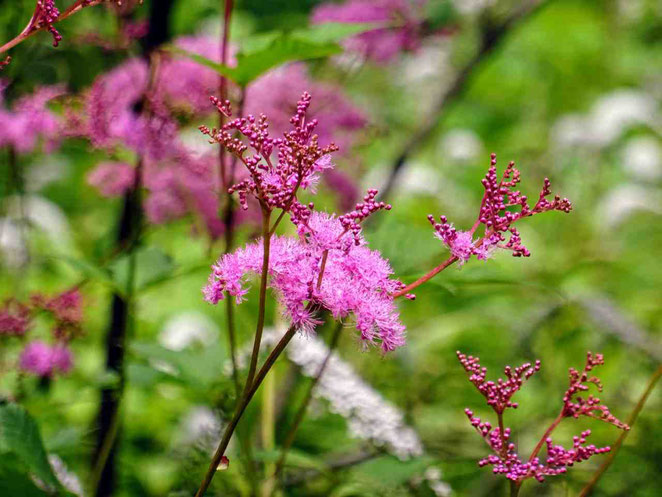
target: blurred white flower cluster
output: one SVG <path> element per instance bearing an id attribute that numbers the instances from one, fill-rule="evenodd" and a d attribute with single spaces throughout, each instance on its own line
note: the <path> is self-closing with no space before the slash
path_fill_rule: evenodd
<path id="1" fill-rule="evenodd" d="M 331 411 L 346 418 L 351 436 L 368 441 L 394 455 L 402 460 L 421 455 L 423 450 L 422 444 L 416 432 L 405 423 L 403 415 L 398 408 L 385 399 L 359 376 L 350 365 L 343 361 L 337 354 L 333 353 L 314 391 L 314 396 L 327 400 Z M 297 334 L 285 350 L 289 359 L 300 367 L 303 374 L 310 377 L 315 377 L 329 350 L 322 340 L 314 336 L 304 336 Z M 261 343 L 264 350 L 274 345 L 285 332 L 272 329 L 265 329 Z M 243 349 L 237 358 L 239 367 L 245 366 L 250 355 L 250 348 Z"/>
<path id="2" fill-rule="evenodd" d="M 630 179 L 620 183 L 605 193 L 599 205 L 597 223 L 606 228 L 612 228 L 626 221 L 633 212 L 642 211 L 662 214 L 662 191 L 657 184 L 662 177 L 662 116 L 658 100 L 652 95 L 642 91 L 630 89 L 620 89 L 603 95 L 595 102 L 587 114 L 573 114 L 562 116 L 553 127 L 551 134 L 552 144 L 558 152 L 573 150 L 583 152 L 586 157 L 600 159 L 600 153 L 604 151 L 610 153 L 615 149 L 619 151 L 618 156 L 621 168 Z"/>

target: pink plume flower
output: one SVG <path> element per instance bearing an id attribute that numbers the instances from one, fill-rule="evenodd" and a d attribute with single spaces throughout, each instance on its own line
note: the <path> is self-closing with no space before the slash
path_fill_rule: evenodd
<path id="1" fill-rule="evenodd" d="M 275 291 L 288 319 L 305 332 L 311 332 L 318 323 L 312 310 L 308 310 L 307 303 L 328 309 L 337 320 L 353 314 L 363 343 L 380 344 L 383 351 L 390 351 L 404 344 L 405 332 L 391 294 L 403 286 L 400 282 L 391 278 L 392 271 L 388 262 L 377 252 L 366 247 L 363 239 L 356 245 L 354 235 L 345 229 L 338 218 L 314 211 L 307 221 L 305 229 L 300 227 L 300 236 L 296 238 L 274 236 L 271 241 L 269 269 L 269 286 Z M 247 275 L 261 273 L 263 242 L 259 240 L 232 253 L 222 256 L 212 269 L 208 284 L 203 290 L 206 300 L 214 305 L 224 298 L 224 291 L 241 303 L 248 291 L 244 283 Z"/>
<path id="2" fill-rule="evenodd" d="M 314 10 L 312 18 L 313 23 L 335 22 L 356 23 L 378 23 L 384 26 L 350 38 L 346 44 L 346 47 L 380 63 L 385 63 L 391 61 L 402 51 L 411 51 L 417 49 L 420 45 L 420 34 L 422 22 L 420 12 L 427 0 L 412 1 L 408 0 L 348 0 L 340 4 L 329 2 L 321 5 Z"/>
<path id="3" fill-rule="evenodd" d="M 58 344 L 51 346 L 41 341 L 33 341 L 26 346 L 21 354 L 19 361 L 20 367 L 25 371 L 41 377 L 50 377 L 57 373 L 66 373 L 70 371 L 73 365 L 73 359 L 70 351 L 64 344 Z"/>

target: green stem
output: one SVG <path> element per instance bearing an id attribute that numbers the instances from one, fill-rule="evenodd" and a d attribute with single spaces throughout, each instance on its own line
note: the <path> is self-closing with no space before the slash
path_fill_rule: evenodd
<path id="1" fill-rule="evenodd" d="M 612 449 L 607 457 L 596 471 L 591 479 L 582 490 L 578 497 L 585 497 L 591 494 L 595 486 L 602 476 L 612 464 L 615 458 L 630 430 L 624 430 L 612 447 Z M 635 406 L 635 407 L 626 420 L 626 424 L 632 428 L 639 414 L 643 408 L 646 401 L 662 375 L 662 366 L 659 366 L 650 379 L 646 389 Z"/>
<path id="2" fill-rule="evenodd" d="M 245 391 L 244 395 L 238 404 L 235 413 L 224 431 L 223 436 L 215 453 L 208 469 L 198 490 L 194 497 L 202 497 L 208 488 L 219 465 L 240 419 L 267 374 L 271 369 L 282 352 L 295 334 L 298 329 L 292 325 L 271 352 L 262 367 L 257 373 L 251 386 Z"/>
<path id="3" fill-rule="evenodd" d="M 266 206 L 262 206 L 262 213 L 263 256 L 263 260 L 259 293 L 258 316 L 252 354 L 245 387 L 245 393 L 252 387 L 256 371 L 265 319 L 266 305 L 266 293 L 268 278 L 270 243 L 270 238 L 269 229 L 271 212 Z"/>
<path id="4" fill-rule="evenodd" d="M 278 479 L 284 467 L 286 459 L 287 453 L 291 447 L 295 439 L 299 427 L 305 416 L 315 388 L 323 374 L 330 359 L 337 346 L 343 326 L 343 322 L 338 322 L 331 338 L 328 352 L 315 376 L 309 385 L 303 400 L 295 415 L 294 421 L 287 433 L 281 448 L 281 454 L 277 463 L 273 478 Z"/>

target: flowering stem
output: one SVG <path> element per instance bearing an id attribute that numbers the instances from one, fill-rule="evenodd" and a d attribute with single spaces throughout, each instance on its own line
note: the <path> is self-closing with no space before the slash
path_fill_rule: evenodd
<path id="1" fill-rule="evenodd" d="M 0 54 L 9 50 L 27 39 L 36 33 L 45 29 L 45 26 L 35 28 L 32 23 L 33 19 L 32 18 L 23 31 L 13 39 L 0 46 Z M 85 0 L 78 0 L 58 16 L 55 22 L 59 22 L 67 18 L 85 7 L 96 5 L 101 3 L 105 0 L 91 0 L 86 3 Z"/>
<path id="2" fill-rule="evenodd" d="M 227 65 L 228 43 L 230 31 L 230 24 L 233 7 L 233 0 L 224 0 L 224 12 L 223 25 L 221 37 L 221 65 Z M 225 147 L 220 147 L 219 152 L 219 182 L 222 189 L 226 191 L 229 184 L 226 167 L 226 152 Z M 221 102 L 226 102 L 228 94 L 228 86 L 227 79 L 222 75 L 219 76 L 219 92 Z M 219 129 L 222 128 L 225 122 L 225 114 L 219 111 Z"/>
<path id="3" fill-rule="evenodd" d="M 273 478 L 277 479 L 283 470 L 287 454 L 293 443 L 299 427 L 304 418 L 315 388 L 321 378 L 332 355 L 337 346 L 343 326 L 343 323 L 339 321 L 334 330 L 330 343 L 328 352 L 320 367 L 312 381 L 309 385 L 304 398 L 296 414 L 293 422 L 287 433 L 281 448 L 281 454 L 277 463 Z"/>
<path id="4" fill-rule="evenodd" d="M 542 448 L 545 443 L 547 439 L 553 431 L 563 419 L 563 410 L 559 414 L 550 425 L 545 432 L 537 444 L 529 458 L 529 462 L 533 461 L 533 460 L 538 454 Z"/>
<path id="5" fill-rule="evenodd" d="M 209 486 L 226 450 L 233 433 L 246 408 L 267 374 L 273 366 L 278 358 L 292 338 L 298 329 L 294 326 L 291 326 L 271 352 L 258 372 L 255 376 L 251 386 L 246 389 L 244 395 L 238 404 L 234 414 L 224 432 L 221 440 L 203 480 L 198 490 L 194 497 L 202 497 L 205 493 Z"/>
<path id="6" fill-rule="evenodd" d="M 609 454 L 600 466 L 595 472 L 591 479 L 582 490 L 577 497 L 586 497 L 591 494 L 594 488 L 597 483 L 613 462 L 617 454 L 630 430 L 623 430 L 617 441 L 613 444 L 612 449 Z M 662 366 L 659 366 L 650 379 L 646 389 L 640 398 L 635 407 L 628 417 L 625 423 L 631 428 L 635 422 L 645 403 L 662 375 Z"/>
<path id="7" fill-rule="evenodd" d="M 393 298 L 397 298 L 409 293 L 414 289 L 428 281 L 436 275 L 454 263 L 459 259 L 456 256 L 452 256 L 414 282 L 407 286 L 401 290 L 393 294 Z"/>

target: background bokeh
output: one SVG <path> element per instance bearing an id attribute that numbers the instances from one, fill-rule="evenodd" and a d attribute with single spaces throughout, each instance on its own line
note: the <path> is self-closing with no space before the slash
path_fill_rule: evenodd
<path id="1" fill-rule="evenodd" d="M 389 259 L 398 277 L 409 283 L 447 256 L 445 248 L 432 235 L 426 214 L 445 214 L 459 227 L 471 227 L 477 213 L 490 152 L 496 152 L 501 166 L 514 159 L 523 174 L 522 190 L 536 196 L 544 177 L 550 177 L 554 191 L 573 200 L 572 214 L 550 213 L 521 222 L 519 228 L 532 256 L 522 260 L 503 254 L 447 270 L 417 291 L 417 301 L 400 303 L 408 345 L 383 357 L 378 350 L 362 351 L 350 326 L 340 339 L 339 354 L 365 382 L 400 409 L 423 443 L 425 454 L 402 461 L 349 434 L 345 420 L 316 399 L 295 441 L 296 466 L 289 475 L 306 474 L 287 489 L 287 495 L 379 496 L 436 495 L 428 481 L 438 468 L 455 496 L 505 495 L 505 483 L 475 463 L 487 450 L 462 413 L 465 406 L 489 417 L 488 410 L 456 361 L 455 350 L 479 356 L 495 377 L 505 365 L 541 358 L 542 369 L 517 396 L 520 406 L 507 420 L 524 452 L 529 451 L 561 406 L 569 367 L 582 367 L 587 350 L 604 353 L 607 364 L 597 372 L 605 386 L 602 397 L 616 417 L 627 418 L 661 359 L 662 257 L 662 5 L 656 0 L 551 0 L 509 28 L 493 49 L 473 63 L 456 95 L 437 114 L 436 103 L 479 49 L 483 3 L 498 20 L 522 3 L 518 1 L 430 1 L 429 17 L 441 27 L 423 38 L 420 48 L 382 64 L 347 54 L 306 63 L 313 79 L 339 85 L 367 118 L 352 147 L 337 159 L 337 165 L 363 188 L 384 186 L 398 155 L 420 128 L 431 119 L 433 130 L 410 149 L 388 195 L 394 210 L 375 215 L 366 228 L 366 239 Z M 207 449 L 198 439 L 211 436 L 231 410 L 232 384 L 228 373 L 224 307 L 205 304 L 200 291 L 223 244 L 192 233 L 190 216 L 146 229 L 141 269 L 146 280 L 137 298 L 129 344 L 119 470 L 121 496 L 190 495 L 206 465 Z M 100 387 L 112 380 L 102 369 L 110 294 L 108 283 L 89 275 L 112 245 L 122 200 L 103 198 L 85 177 L 104 154 L 81 139 L 70 139 L 52 153 L 30 153 L 19 158 L 27 194 L 38 205 L 27 233 L 1 233 L 0 297 L 24 298 L 34 292 L 54 293 L 84 280 L 84 336 L 73 344 L 76 368 L 44 389 L 30 379 L 22 379 L 22 403 L 37 420 L 48 452 L 56 454 L 84 481 L 87 474 Z M 64 84 L 71 95 L 80 92 L 138 48 L 112 52 L 79 40 L 87 33 L 113 34 L 116 18 L 103 8 L 94 7 L 60 24 L 64 42 L 55 50 L 46 34 L 39 34 L 12 50 L 13 61 L 0 75 L 9 82 L 4 98 L 7 105 L 40 84 Z M 658 390 L 652 395 L 610 470 L 604 475 L 594 495 L 652 497 L 662 492 L 661 398 Z M 251 407 L 241 427 L 254 439 L 259 459 L 269 462 L 307 381 L 293 362 L 281 361 L 274 381 Z M 311 0 L 237 1 L 232 32 L 237 46 L 258 32 L 305 27 L 315 3 Z M 172 20 L 172 36 L 219 32 L 221 2 L 214 0 L 176 0 Z M 597 456 L 563 476 L 525 485 L 521 495 L 575 496 L 600 462 Z M 573 435 L 590 427 L 595 445 L 611 445 L 620 433 L 611 426 L 585 419 L 564 422 L 556 438 L 567 445 Z M 0 1 L 0 40 L 10 39 L 32 14 L 33 2 Z M 241 464 L 232 464 L 213 487 L 219 496 L 248 494 Z M 247 345 L 251 337 L 257 298 L 252 293 L 237 312 L 239 340 Z M 6 150 L 1 150 L 2 218 L 11 216 L 10 196 L 14 195 Z M 331 470 L 327 464 L 338 457 L 368 451 L 364 461 Z M 279 407 L 270 443 L 263 422 L 266 401 Z M 315 206 L 335 211 L 338 196 L 324 184 Z M 16 372 L 3 371 L 0 394 L 9 397 L 16 387 Z M 250 227 L 238 228 L 239 242 L 255 235 Z M 134 15 L 144 19 L 151 3 L 146 0 Z M 191 125 L 214 124 L 213 114 Z M 273 327 L 277 310 L 269 306 L 268 319 Z M 328 326 L 318 330 L 321 338 L 329 337 Z M 2 342 L 8 357 L 16 350 Z"/>

